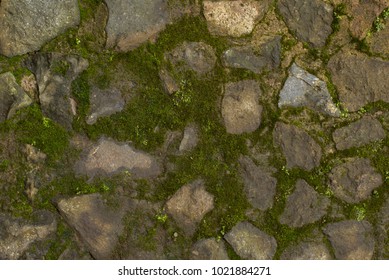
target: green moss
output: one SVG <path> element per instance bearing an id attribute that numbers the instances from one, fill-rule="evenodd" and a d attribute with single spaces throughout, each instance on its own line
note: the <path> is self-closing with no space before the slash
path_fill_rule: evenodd
<path id="1" fill-rule="evenodd" d="M 57 260 L 62 253 L 68 248 L 73 247 L 74 245 L 72 241 L 73 235 L 73 231 L 62 221 L 60 221 L 57 225 L 57 231 L 55 237 L 56 238 L 51 239 L 48 241 L 49 245 L 49 249 L 45 256 L 46 261 L 47 260 Z"/>
<path id="2" fill-rule="evenodd" d="M 343 17 L 343 16 L 347 15 L 346 9 L 346 5 L 343 3 L 342 3 L 335 6 L 333 12 L 333 21 L 331 26 L 333 31 L 334 32 L 338 32 L 340 28 L 340 22 Z"/>

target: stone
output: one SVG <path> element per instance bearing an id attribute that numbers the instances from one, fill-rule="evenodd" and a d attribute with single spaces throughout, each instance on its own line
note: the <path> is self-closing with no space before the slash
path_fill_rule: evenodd
<path id="1" fill-rule="evenodd" d="M 183 153 L 186 152 L 192 151 L 197 145 L 199 141 L 199 134 L 197 126 L 195 124 L 191 124 L 187 126 L 186 126 L 184 130 L 184 134 L 179 147 L 179 152 Z"/>
<path id="2" fill-rule="evenodd" d="M 240 168 L 240 172 L 243 179 L 244 185 L 244 189 L 248 201 L 253 207 L 258 209 L 262 211 L 265 211 L 273 206 L 274 198 L 276 191 L 277 180 L 268 172 L 259 166 L 256 166 L 254 162 L 248 157 L 244 157 L 242 156 L 239 160 Z"/>
<path id="3" fill-rule="evenodd" d="M 120 91 L 115 88 L 104 90 L 100 89 L 96 87 L 91 90 L 90 101 L 90 112 L 86 119 L 86 123 L 90 125 L 96 123 L 97 119 L 101 117 L 105 117 L 124 110 L 125 102 Z"/>
<path id="4" fill-rule="evenodd" d="M 10 118 L 15 114 L 17 110 L 29 106 L 32 102 L 32 100 L 16 82 L 14 75 L 10 72 L 5 72 L 7 73 L 0 74 L 0 123 Z"/>
<path id="5" fill-rule="evenodd" d="M 0 54 L 10 57 L 16 55 L 20 55 L 39 50 L 45 44 L 67 30 L 69 28 L 77 26 L 80 22 L 80 12 L 77 0 L 53 0 L 49 1 L 43 0 L 2 0 L 0 8 Z"/>
<path id="6" fill-rule="evenodd" d="M 374 118 L 369 116 L 365 116 L 359 120 L 348 125 L 344 127 L 339 128 L 334 131 L 332 136 L 338 150 L 343 150 L 348 149 L 354 147 L 360 147 L 364 145 L 368 144 L 372 142 L 384 139 L 386 135 L 384 130 L 381 124 L 378 120 Z"/>
<path id="7" fill-rule="evenodd" d="M 387 27 L 377 32 L 372 34 L 372 36 L 368 39 L 370 47 L 370 50 L 374 53 L 378 54 L 385 57 L 385 58 L 389 58 L 389 28 Z"/>
<path id="8" fill-rule="evenodd" d="M 248 222 L 240 222 L 231 229 L 224 237 L 234 250 L 241 258 L 249 260 L 268 260 L 272 259 L 276 251 L 277 244 L 275 239 L 257 228 Z"/>
<path id="9" fill-rule="evenodd" d="M 126 52 L 139 46 L 146 41 L 155 39 L 159 33 L 163 30 L 169 21 L 168 6 L 168 1 L 164 0 L 134 0 L 130 1 L 124 0 L 105 0 L 109 11 L 108 21 L 106 27 L 107 40 L 106 45 L 109 48 L 113 48 L 117 51 Z"/>
<path id="10" fill-rule="evenodd" d="M 289 69 L 289 75 L 281 91 L 278 106 L 281 108 L 289 106 L 294 107 L 306 107 L 323 114 L 335 117 L 340 117 L 340 111 L 333 102 L 325 82 L 319 79 L 315 76 L 309 73 L 294 63 Z"/>
<path id="11" fill-rule="evenodd" d="M 327 235 L 334 250 L 336 259 L 343 260 L 368 260 L 372 259 L 375 243 L 373 236 L 373 229 L 370 222 L 364 221 L 347 220 L 327 225 L 322 231 Z"/>
<path id="12" fill-rule="evenodd" d="M 259 126 L 261 122 L 261 116 L 263 108 L 259 103 L 258 99 L 262 93 L 259 83 L 253 80 L 243 80 L 245 81 L 233 82 L 225 84 L 224 94 L 221 111 L 227 133 L 236 134 L 249 133 L 255 131 Z"/>
<path id="13" fill-rule="evenodd" d="M 332 258 L 330 253 L 328 249 L 325 244 L 321 242 L 316 242 L 304 241 L 296 245 L 288 247 L 281 255 L 280 259 L 283 260 L 331 260 Z"/>
<path id="14" fill-rule="evenodd" d="M 161 166 L 154 157 L 144 152 L 137 150 L 125 143 L 118 142 L 101 137 L 98 142 L 84 151 L 84 155 L 75 165 L 75 172 L 79 174 L 85 175 L 92 179 L 96 176 L 109 176 L 119 172 L 126 171 L 130 172 L 135 178 L 153 178 L 158 176 L 161 172 Z"/>
<path id="15" fill-rule="evenodd" d="M 349 158 L 343 163 L 333 168 L 329 175 L 330 187 L 336 197 L 348 203 L 358 203 L 369 198 L 373 190 L 379 187 L 383 182 L 382 176 L 377 172 L 371 164 L 369 159 L 361 158 Z"/>
<path id="16" fill-rule="evenodd" d="M 223 53 L 222 60 L 224 66 L 232 68 L 239 68 L 246 69 L 258 74 L 265 70 L 270 70 L 278 68 L 280 65 L 281 57 L 281 39 L 280 35 L 270 39 L 266 42 L 259 46 L 240 46 L 231 48 L 227 50 Z"/>
<path id="17" fill-rule="evenodd" d="M 254 29 L 256 22 L 263 18 L 266 11 L 265 3 L 251 0 L 246 1 L 244 0 L 237 0 L 233 1 L 203 1 L 203 13 L 206 19 L 209 32 L 214 35 L 238 37 L 250 34 Z"/>
<path id="18" fill-rule="evenodd" d="M 341 51 L 329 60 L 328 67 L 332 76 L 332 81 L 337 88 L 339 93 L 339 98 L 343 105 L 348 111 L 353 112 L 358 110 L 369 103 L 379 101 L 389 102 L 389 96 L 387 93 L 389 90 L 389 84 L 385 82 L 389 74 L 389 62 L 375 57 L 370 57 L 364 54 L 353 52 Z"/>
<path id="19" fill-rule="evenodd" d="M 287 124 L 281 122 L 277 122 L 274 129 L 273 135 L 274 141 L 276 145 L 280 146 L 286 159 L 287 164 L 285 165 L 288 169 L 298 167 L 303 169 L 309 171 L 316 167 L 320 165 L 320 162 L 322 154 L 321 148 L 309 134 L 303 130 L 295 126 Z"/>
<path id="20" fill-rule="evenodd" d="M 75 115 L 75 102 L 71 95 L 71 84 L 83 71 L 87 69 L 89 65 L 88 61 L 81 57 L 70 55 L 64 55 L 57 53 L 36 53 L 27 64 L 27 65 L 31 71 L 35 74 L 37 81 L 39 93 L 39 99 L 42 111 L 44 115 L 50 118 L 69 130 L 72 130 L 72 122 Z"/>
<path id="21" fill-rule="evenodd" d="M 278 3 L 278 10 L 283 17 L 288 27 L 297 37 L 299 39 L 307 43 L 316 48 L 324 46 L 328 37 L 332 32 L 331 26 L 333 19 L 333 9 L 331 5 L 320 0 L 280 0 Z"/>
<path id="22" fill-rule="evenodd" d="M 183 186 L 166 202 L 166 212 L 173 217 L 179 227 L 188 235 L 193 235 L 195 232 L 198 225 L 204 216 L 214 208 L 214 196 L 206 191 L 204 183 L 201 179 L 195 181 Z"/>
<path id="23" fill-rule="evenodd" d="M 285 208 L 282 214 L 280 215 L 279 220 L 281 224 L 285 224 L 293 228 L 298 228 L 308 224 L 313 223 L 321 219 L 327 213 L 327 209 L 330 203 L 329 199 L 326 197 L 318 194 L 306 181 L 299 179 L 296 184 L 295 189 L 292 194 L 287 197 Z"/>
<path id="24" fill-rule="evenodd" d="M 215 238 L 211 238 L 207 239 L 203 239 L 198 241 L 192 246 L 190 258 L 192 260 L 228 260 L 229 258 L 224 244 L 223 241 L 218 241 L 217 242 Z"/>
<path id="25" fill-rule="evenodd" d="M 386 199 L 381 207 L 381 208 L 377 214 L 376 235 L 377 244 L 376 249 L 377 247 L 377 259 L 388 259 L 389 253 L 389 196 L 387 195 L 386 194 Z"/>
<path id="26" fill-rule="evenodd" d="M 167 93 L 171 95 L 178 91 L 180 88 L 176 81 L 175 80 L 169 72 L 165 69 L 161 69 L 159 73 L 159 77 L 164 88 Z"/>

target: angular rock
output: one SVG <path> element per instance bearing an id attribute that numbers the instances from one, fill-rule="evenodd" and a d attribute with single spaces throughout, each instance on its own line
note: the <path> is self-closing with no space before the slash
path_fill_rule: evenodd
<path id="1" fill-rule="evenodd" d="M 161 69 L 159 73 L 159 76 L 162 84 L 165 90 L 168 94 L 172 94 L 178 91 L 180 88 L 176 81 L 175 80 L 166 69 Z"/>
<path id="2" fill-rule="evenodd" d="M 32 100 L 16 82 L 15 78 L 12 73 L 8 72 L 0 74 L 0 123 L 10 118 L 14 115 L 16 111 L 24 107 L 29 106 L 32 102 Z"/>
<path id="3" fill-rule="evenodd" d="M 280 109 L 286 106 L 297 107 L 307 107 L 315 111 L 331 116 L 336 117 L 340 117 L 340 110 L 335 105 L 332 100 L 329 92 L 326 83 L 315 76 L 309 73 L 294 63 L 289 69 L 289 75 L 280 93 L 280 97 L 278 105 Z"/>
<path id="4" fill-rule="evenodd" d="M 332 32 L 331 26 L 333 19 L 333 9 L 331 5 L 319 0 L 280 0 L 278 3 L 278 8 L 286 23 L 290 30 L 301 40 L 312 45 L 314 47 L 323 47 L 325 44 L 328 37 Z"/>
<path id="5" fill-rule="evenodd" d="M 240 222 L 231 229 L 224 237 L 228 243 L 232 246 L 234 250 L 241 258 L 251 260 L 267 260 L 272 259 L 276 251 L 277 244 L 275 238 L 268 235 L 257 228 L 248 222 Z"/>
<path id="6" fill-rule="evenodd" d="M 167 213 L 173 217 L 177 224 L 186 234 L 190 235 L 194 234 L 198 225 L 204 216 L 214 208 L 214 196 L 206 191 L 203 180 L 197 180 L 193 182 L 182 187 L 167 201 L 166 205 L 166 209 Z"/>
<path id="7" fill-rule="evenodd" d="M 329 186 L 336 197 L 343 200 L 348 203 L 358 203 L 369 198 L 373 190 L 379 187 L 383 182 L 382 177 L 372 166 L 369 159 L 361 158 L 350 158 L 344 163 L 332 169 L 329 175 L 330 184 Z"/>
<path id="8" fill-rule="evenodd" d="M 203 239 L 196 242 L 193 246 L 191 250 L 191 255 L 190 259 L 195 260 L 228 260 L 229 258 L 224 244 L 222 240 L 218 242 L 215 238 L 210 238 L 208 239 Z"/>
<path id="9" fill-rule="evenodd" d="M 274 198 L 276 191 L 277 180 L 269 173 L 264 170 L 260 167 L 255 165 L 253 161 L 250 158 L 242 156 L 239 161 L 241 168 L 241 176 L 243 177 L 244 187 L 248 202 L 255 208 L 264 211 L 272 207 L 273 206 Z"/>
<path id="10" fill-rule="evenodd" d="M 369 57 L 364 54 L 353 52 L 349 53 L 344 51 L 337 54 L 331 58 L 328 64 L 328 67 L 332 75 L 332 79 L 339 92 L 339 98 L 345 108 L 350 111 L 356 111 L 370 102 L 375 102 L 381 100 L 385 102 L 389 102 L 389 84 L 385 82 L 389 74 L 389 62 L 377 58 Z"/>
<path id="11" fill-rule="evenodd" d="M 221 111 L 225 126 L 228 133 L 235 134 L 249 133 L 255 131 L 259 126 L 261 122 L 261 116 L 263 107 L 259 105 L 258 100 L 262 92 L 259 84 L 253 80 L 238 81 L 240 82 L 227 83 L 225 86 L 225 91 L 223 99 Z"/>
<path id="12" fill-rule="evenodd" d="M 304 241 L 294 246 L 288 247 L 282 254 L 280 258 L 282 260 L 328 260 L 332 259 L 331 255 L 328 249 L 324 243 L 320 242 L 314 242 Z"/>
<path id="13" fill-rule="evenodd" d="M 298 167 L 308 171 L 320 165 L 320 162 L 322 153 L 321 148 L 310 135 L 303 130 L 292 125 L 284 124 L 286 123 L 277 122 L 274 131 L 273 136 L 275 144 L 280 146 L 286 159 L 287 164 L 286 167 L 291 168 Z"/>
<path id="14" fill-rule="evenodd" d="M 370 46 L 370 50 L 375 53 L 377 53 L 388 58 L 389 56 L 389 28 L 386 26 L 387 27 L 380 31 L 373 34 L 369 39 Z"/>
<path id="15" fill-rule="evenodd" d="M 120 91 L 114 88 L 106 90 L 102 90 L 98 88 L 93 88 L 90 97 L 90 114 L 87 116 L 86 123 L 90 125 L 96 123 L 97 119 L 101 117 L 109 116 L 124 109 L 125 103 Z"/>
<path id="16" fill-rule="evenodd" d="M 369 222 L 365 221 L 346 220 L 346 221 L 339 222 L 327 225 L 323 230 L 323 231 L 328 237 L 334 250 L 335 256 L 337 259 L 344 260 L 369 260 L 373 257 L 375 242 L 373 236 L 373 229 Z"/>
<path id="17" fill-rule="evenodd" d="M 150 39 L 155 39 L 160 31 L 164 29 L 169 20 L 168 7 L 168 1 L 164 0 L 134 0 L 130 1 L 124 0 L 105 0 L 109 11 L 109 18 L 106 26 L 107 40 L 106 44 L 108 48 L 115 48 L 115 50 L 124 52 L 135 48 L 139 46 Z"/>
<path id="18" fill-rule="evenodd" d="M 71 27 L 78 25 L 80 21 L 80 12 L 77 0 L 53 0 L 49 1 L 43 0 L 2 0 L 0 8 L 0 54 L 11 57 L 12 56 L 19 55 L 38 50 L 47 42 L 51 40 Z"/>
<path id="19" fill-rule="evenodd" d="M 255 73 L 260 73 L 264 70 L 271 70 L 279 67 L 281 58 L 281 36 L 277 36 L 272 38 L 265 43 L 258 47 L 254 46 L 244 46 L 234 47 L 225 51 L 222 58 L 223 63 L 226 67 L 237 68 L 241 68 L 249 70 Z"/>
<path id="20" fill-rule="evenodd" d="M 188 152 L 192 150 L 197 146 L 199 139 L 199 134 L 197 126 L 193 124 L 191 124 L 186 127 L 185 128 L 183 137 L 179 147 L 179 152 Z"/>
<path id="21" fill-rule="evenodd" d="M 348 149 L 354 147 L 359 147 L 370 143 L 376 141 L 383 139 L 386 135 L 384 130 L 381 124 L 378 120 L 373 118 L 369 116 L 365 116 L 359 120 L 344 127 L 336 129 L 333 133 L 333 139 L 335 143 L 338 150 L 343 150 Z"/>
<path id="22" fill-rule="evenodd" d="M 209 32 L 214 35 L 238 37 L 250 34 L 255 26 L 256 22 L 260 20 L 264 15 L 266 11 L 266 3 L 250 0 L 246 1 L 242 0 L 238 0 L 234 1 L 203 1 L 203 12 L 207 22 Z"/>
<path id="23" fill-rule="evenodd" d="M 76 173 L 86 175 L 91 179 L 97 176 L 109 176 L 118 172 L 124 171 L 128 171 L 136 178 L 145 178 L 158 176 L 161 172 L 161 166 L 154 157 L 141 151 L 136 150 L 127 144 L 125 143 L 119 143 L 109 139 L 101 138 L 98 142 L 91 147 L 86 149 L 85 156 L 75 164 L 75 169 Z"/>

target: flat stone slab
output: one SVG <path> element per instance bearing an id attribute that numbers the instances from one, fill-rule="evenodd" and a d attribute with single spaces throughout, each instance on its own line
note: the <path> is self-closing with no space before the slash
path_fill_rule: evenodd
<path id="1" fill-rule="evenodd" d="M 332 258 L 331 254 L 325 244 L 321 242 L 308 241 L 304 241 L 296 245 L 288 247 L 282 254 L 280 258 L 282 260 L 331 260 Z"/>
<path id="2" fill-rule="evenodd" d="M 195 124 L 191 124 L 185 127 L 183 137 L 180 143 L 179 150 L 180 153 L 183 153 L 188 152 L 194 149 L 197 145 L 199 141 L 199 133 L 198 128 Z"/>
<path id="3" fill-rule="evenodd" d="M 361 158 L 350 158 L 344 163 L 333 168 L 329 175 L 330 187 L 336 197 L 350 203 L 358 203 L 369 198 L 371 195 L 373 190 L 379 187 L 383 182 L 381 174 L 377 172 L 371 164 L 369 159 Z"/>
<path id="4" fill-rule="evenodd" d="M 249 260 L 268 260 L 272 259 L 276 251 L 277 244 L 275 239 L 257 228 L 248 222 L 240 222 L 231 229 L 224 237 L 228 243 L 232 246 L 234 250 L 241 258 Z"/>
<path id="5" fill-rule="evenodd" d="M 215 238 L 211 238 L 207 239 L 203 239 L 198 241 L 192 246 L 190 259 L 195 260 L 228 260 L 229 258 L 223 241 L 218 241 L 217 242 Z"/>
<path id="6" fill-rule="evenodd" d="M 388 29 L 386 25 L 386 28 L 375 33 L 370 37 L 369 37 L 368 41 L 372 52 L 375 53 L 379 54 L 387 58 L 389 57 L 389 27 Z"/>
<path id="7" fill-rule="evenodd" d="M 293 63 L 289 70 L 289 75 L 280 93 L 280 97 L 278 105 L 281 108 L 289 106 L 294 107 L 307 107 L 315 111 L 331 116 L 336 117 L 340 117 L 340 111 L 333 102 L 325 82 L 319 79 L 298 66 L 297 64 Z"/>

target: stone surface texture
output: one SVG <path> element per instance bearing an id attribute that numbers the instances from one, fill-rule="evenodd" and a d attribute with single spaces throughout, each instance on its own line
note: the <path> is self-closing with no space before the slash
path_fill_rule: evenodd
<path id="1" fill-rule="evenodd" d="M 195 260 L 228 260 L 229 258 L 224 244 L 223 241 L 217 241 L 213 238 L 208 238 L 210 239 L 203 239 L 196 242 L 193 246 L 191 250 L 191 255 L 190 259 Z"/>
<path id="2" fill-rule="evenodd" d="M 331 260 L 332 258 L 330 253 L 328 249 L 324 243 L 320 242 L 309 241 L 305 241 L 293 246 L 287 248 L 282 254 L 280 258 L 282 260 Z"/>

